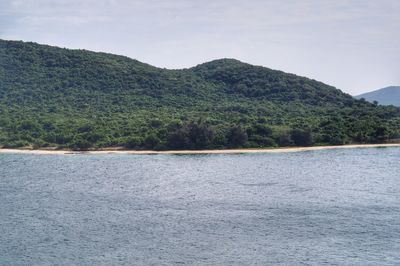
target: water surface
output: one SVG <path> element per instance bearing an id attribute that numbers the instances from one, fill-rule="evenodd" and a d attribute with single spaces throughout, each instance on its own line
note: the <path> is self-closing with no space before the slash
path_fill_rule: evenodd
<path id="1" fill-rule="evenodd" d="M 212 155 L 40 155 L 0 154 L 0 265 L 168 265 L 172 264 L 203 265 L 297 265 L 301 264 L 374 265 L 395 265 L 400 263 L 400 148 L 369 148 L 272 154 Z"/>

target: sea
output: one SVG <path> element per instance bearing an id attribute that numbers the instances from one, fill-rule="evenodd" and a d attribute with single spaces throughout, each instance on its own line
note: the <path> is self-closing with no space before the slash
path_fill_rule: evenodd
<path id="1" fill-rule="evenodd" d="M 255 154 L 169 155 L 144 155 L 118 154 L 84 155 L 0 154 L 0 265 L 400 265 L 400 147 L 386 148 L 364 148 Z"/>

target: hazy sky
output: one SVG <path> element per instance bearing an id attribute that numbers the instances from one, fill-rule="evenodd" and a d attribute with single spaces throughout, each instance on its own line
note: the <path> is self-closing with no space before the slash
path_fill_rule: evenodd
<path id="1" fill-rule="evenodd" d="M 159 67 L 174 68 L 190 67 L 214 59 L 226 57 L 285 71 L 316 79 L 335 86 L 352 95 L 391 85 L 400 85 L 400 0 L 241 0 L 205 0 L 201 1 L 179 0 L 59 0 L 0 0 L 0 38 L 5 39 L 31 41 L 71 48 L 78 48 L 122 54 Z"/>

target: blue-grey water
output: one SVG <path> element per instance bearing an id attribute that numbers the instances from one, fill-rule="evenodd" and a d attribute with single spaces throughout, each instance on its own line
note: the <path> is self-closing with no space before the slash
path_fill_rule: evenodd
<path id="1" fill-rule="evenodd" d="M 198 265 L 373 265 L 400 265 L 400 148 L 369 148 L 272 154 L 213 155 L 39 155 L 0 154 L 0 265 L 168 265 L 175 264 Z"/>

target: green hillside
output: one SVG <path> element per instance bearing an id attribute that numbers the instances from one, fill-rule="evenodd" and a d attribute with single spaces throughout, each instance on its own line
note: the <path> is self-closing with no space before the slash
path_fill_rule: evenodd
<path id="1" fill-rule="evenodd" d="M 7 147 L 31 146 L 35 148 L 50 147 L 81 149 L 123 146 L 130 149 L 192 149 L 246 147 L 267 147 L 278 146 L 385 142 L 400 136 L 400 108 L 377 106 L 362 100 L 357 100 L 339 90 L 314 80 L 262 67 L 249 65 L 233 59 L 222 59 L 199 65 L 190 69 L 176 70 L 160 69 L 123 56 L 79 50 L 71 50 L 32 43 L 0 40 L 0 146 Z"/>

